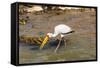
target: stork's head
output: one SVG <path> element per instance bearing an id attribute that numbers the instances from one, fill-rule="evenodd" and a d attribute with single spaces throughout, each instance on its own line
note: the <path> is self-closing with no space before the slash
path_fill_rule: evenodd
<path id="1" fill-rule="evenodd" d="M 40 47 L 41 50 L 47 42 L 48 42 L 49 38 L 53 37 L 53 34 L 51 33 L 47 33 L 47 34 L 44 39 Z"/>

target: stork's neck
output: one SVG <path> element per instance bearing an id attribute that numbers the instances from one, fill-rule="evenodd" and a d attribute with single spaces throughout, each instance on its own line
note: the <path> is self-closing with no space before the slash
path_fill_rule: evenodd
<path id="1" fill-rule="evenodd" d="M 46 34 L 50 37 L 55 37 L 59 34 L 55 33 L 48 33 Z"/>
<path id="2" fill-rule="evenodd" d="M 52 33 L 52 37 L 55 37 L 59 34 L 56 33 Z"/>

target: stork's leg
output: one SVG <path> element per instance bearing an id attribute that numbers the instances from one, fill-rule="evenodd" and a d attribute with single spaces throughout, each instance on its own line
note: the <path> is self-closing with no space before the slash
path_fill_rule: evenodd
<path id="1" fill-rule="evenodd" d="M 63 38 L 61 38 L 54 52 L 56 53 L 57 51 L 60 46 L 62 39 Z"/>
<path id="2" fill-rule="evenodd" d="M 66 39 L 64 37 L 64 44 L 66 48 Z"/>

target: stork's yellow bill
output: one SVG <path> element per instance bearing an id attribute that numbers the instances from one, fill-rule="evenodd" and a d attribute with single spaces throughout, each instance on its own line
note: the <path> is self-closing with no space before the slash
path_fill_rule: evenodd
<path id="1" fill-rule="evenodd" d="M 47 34 L 43 41 L 40 47 L 41 50 L 45 45 L 49 39 L 49 36 Z"/>

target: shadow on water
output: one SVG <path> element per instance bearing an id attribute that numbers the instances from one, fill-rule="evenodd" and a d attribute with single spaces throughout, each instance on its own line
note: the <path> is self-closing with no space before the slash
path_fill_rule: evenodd
<path id="1" fill-rule="evenodd" d="M 56 48 L 59 42 L 58 38 L 57 40 L 51 40 L 46 44 L 42 50 L 47 50 L 51 48 Z M 26 44 L 25 47 L 27 45 L 28 46 L 30 50 L 34 51 L 39 50 L 40 45 L 34 44 Z M 60 45 L 63 46 L 65 44 L 64 41 L 65 40 L 62 40 Z"/>
<path id="2" fill-rule="evenodd" d="M 25 47 L 31 50 L 39 50 L 40 45 L 35 44 L 23 43 L 20 42 L 21 46 L 20 44 L 20 47 Z M 58 39 L 56 40 L 51 40 L 44 46 L 43 50 L 47 50 L 49 48 L 56 47 L 58 45 L 59 41 Z M 62 40 L 60 45 L 63 46 L 64 44 L 64 40 Z"/>

